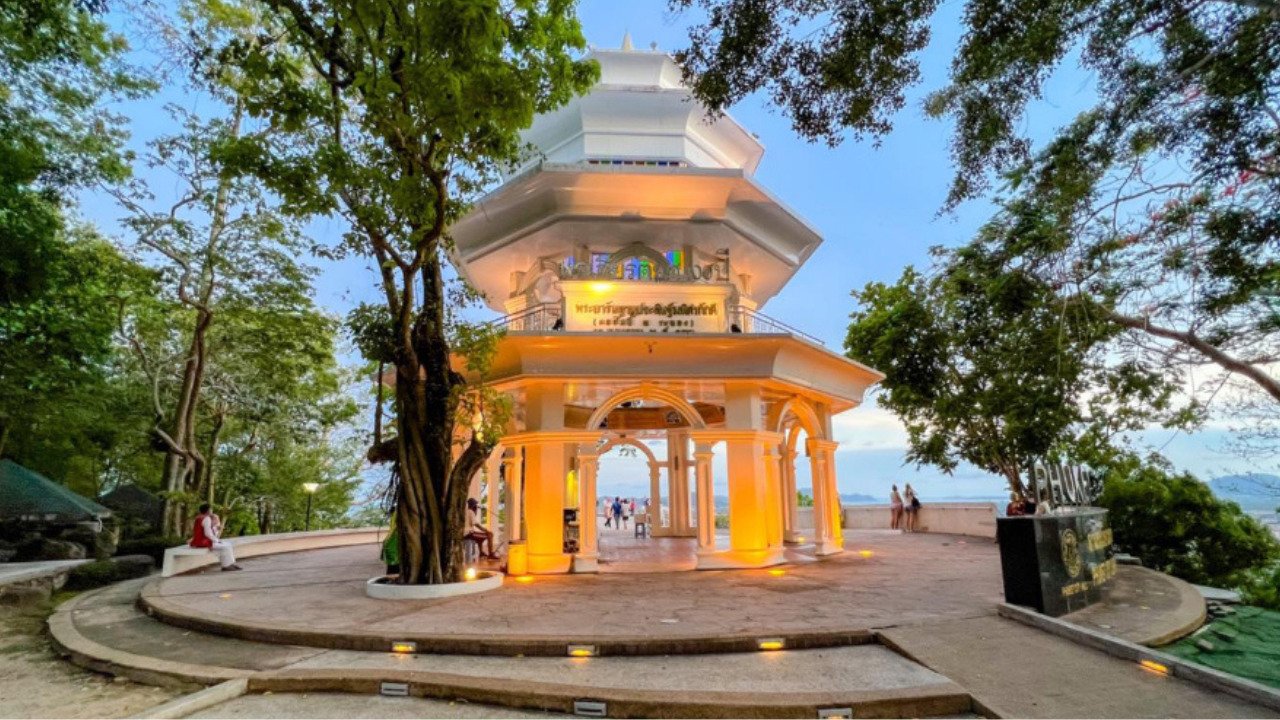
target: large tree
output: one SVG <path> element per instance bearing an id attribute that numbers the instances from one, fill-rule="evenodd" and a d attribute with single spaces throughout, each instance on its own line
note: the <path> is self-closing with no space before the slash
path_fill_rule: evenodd
<path id="1" fill-rule="evenodd" d="M 949 84 L 928 96 L 925 111 L 955 122 L 952 151 L 956 172 L 945 207 L 952 208 L 1004 179 L 1000 211 L 984 234 L 1026 259 L 1025 269 L 1053 287 L 1061 305 L 1074 307 L 1119 330 L 1111 347 L 1149 368 L 1176 376 L 1202 365 L 1219 372 L 1214 388 L 1232 378 L 1263 399 L 1274 419 L 1280 396 L 1274 365 L 1280 358 L 1280 43 L 1280 4 L 1272 0 L 1108 0 L 1097 2 L 967 0 L 964 9 L 965 34 L 954 56 Z M 847 134 L 881 136 L 904 103 L 904 90 L 919 79 L 918 54 L 927 44 L 938 3 L 871 0 L 673 0 L 673 6 L 707 9 L 707 20 L 693 29 L 690 48 L 681 55 L 698 94 L 717 110 L 754 91 L 764 91 L 789 114 L 801 135 L 834 143 Z M 1039 149 L 1021 134 L 1025 117 L 1056 69 L 1078 65 L 1094 75 L 1097 102 Z"/>
<path id="2" fill-rule="evenodd" d="M 938 262 L 927 278 L 908 268 L 896 284 L 871 283 L 855 295 L 861 307 L 853 314 L 845 345 L 850 357 L 881 369 L 887 375 L 877 402 L 902 418 L 908 432 L 910 461 L 932 464 L 950 473 L 963 461 L 1004 477 L 1012 490 L 1022 492 L 1026 470 L 1035 462 L 1056 459 L 1084 460 L 1083 453 L 1104 451 L 1112 437 L 1157 418 L 1174 425 L 1195 419 L 1171 405 L 1172 386 L 1131 363 L 1111 363 L 1099 347 L 1111 330 L 1092 321 L 1082 310 L 1060 308 L 1052 288 L 1027 271 L 1017 257 L 991 242 L 978 242 L 953 251 L 934 250 Z"/>
<path id="3" fill-rule="evenodd" d="M 183 527 L 188 500 L 198 496 L 213 499 L 212 457 L 205 450 L 216 452 L 218 436 L 233 403 L 234 387 L 243 371 L 227 358 L 221 364 L 215 353 L 242 347 L 261 347 L 270 353 L 270 343 L 251 334 L 254 329 L 240 326 L 241 339 L 220 331 L 224 306 L 244 315 L 256 312 L 264 321 L 286 329 L 314 312 L 307 297 L 313 272 L 295 260 L 304 248 L 297 228 L 254 179 L 234 176 L 212 157 L 212 149 L 237 139 L 242 131 L 243 107 L 233 99 L 225 117 L 202 119 L 175 108 L 169 109 L 181 131 L 153 141 L 145 158 L 152 180 L 135 182 L 113 194 L 127 213 L 124 222 L 139 253 L 160 270 L 169 305 L 156 317 L 160 327 L 152 327 L 140 316 L 123 331 L 152 387 L 153 435 L 165 458 L 161 485 L 166 503 L 164 530 L 171 535 Z M 207 444 L 200 437 L 203 410 L 214 428 Z M 223 389 L 222 397 L 207 399 L 205 394 L 216 381 Z M 161 184 L 168 188 L 160 198 L 152 187 Z"/>
<path id="4" fill-rule="evenodd" d="M 339 215 L 350 225 L 340 249 L 373 261 L 383 302 L 380 321 L 392 343 L 388 349 L 395 372 L 395 439 L 396 513 L 403 583 L 434 583 L 460 580 L 462 569 L 461 527 L 469 480 L 497 442 L 500 418 L 452 364 L 450 340 L 474 336 L 458 330 L 446 286 L 447 229 L 472 197 L 523 150 L 518 134 L 538 113 L 552 110 L 589 86 L 597 74 L 593 66 L 573 58 L 585 45 L 571 0 L 263 0 L 248 6 L 261 29 L 231 37 L 219 54 L 218 72 L 233 67 L 235 88 L 250 115 L 264 123 L 264 131 L 227 147 L 227 156 L 267 182 L 300 214 Z"/>

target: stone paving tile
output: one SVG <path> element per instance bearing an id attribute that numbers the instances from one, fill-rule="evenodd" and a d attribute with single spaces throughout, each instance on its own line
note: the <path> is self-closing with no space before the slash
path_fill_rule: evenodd
<path id="1" fill-rule="evenodd" d="M 883 636 L 910 656 L 962 686 L 980 702 L 1008 717 L 1043 718 L 1071 717 L 1086 718 L 1223 718 L 1280 717 L 1275 711 L 1197 686 L 1181 679 L 1153 674 L 1134 664 L 1008 619 L 991 616 L 886 631 Z"/>
<path id="2" fill-rule="evenodd" d="M 581 637 L 595 635 L 661 637 L 882 627 L 988 614 L 1001 599 L 999 560 L 993 542 L 949 536 L 851 532 L 843 556 L 787 567 L 780 578 L 764 570 L 564 576 L 540 576 L 525 584 L 510 579 L 502 589 L 480 595 L 437 601 L 377 601 L 364 596 L 363 581 L 381 571 L 371 544 L 244 560 L 242 573 L 208 572 L 163 580 L 161 592 L 193 614 L 302 630 L 403 631 L 444 636 L 495 634 L 518 637 Z"/>

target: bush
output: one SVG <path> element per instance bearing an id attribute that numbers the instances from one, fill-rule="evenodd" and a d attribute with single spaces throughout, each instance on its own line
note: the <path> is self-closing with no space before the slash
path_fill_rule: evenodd
<path id="1" fill-rule="evenodd" d="M 68 590 L 85 590 L 99 587 L 124 580 L 142 577 L 150 573 L 154 566 L 146 556 L 129 556 L 86 563 L 75 567 L 70 572 L 64 588 Z"/>
<path id="2" fill-rule="evenodd" d="M 170 536 L 152 535 L 123 541 L 118 545 L 117 555 L 133 555 L 137 554 L 150 556 L 158 566 L 162 564 L 165 550 L 175 546 L 185 544 L 186 540 L 182 537 Z"/>
<path id="3" fill-rule="evenodd" d="M 1116 546 L 1122 551 L 1138 556 L 1144 565 L 1194 583 L 1229 588 L 1246 588 L 1261 570 L 1280 558 L 1280 545 L 1265 527 L 1241 511 L 1237 504 L 1216 498 L 1207 485 L 1188 474 L 1172 474 L 1159 467 L 1146 464 L 1108 473 L 1098 505 L 1108 509 Z"/>
<path id="4" fill-rule="evenodd" d="M 1242 600 L 1247 604 L 1280 611 L 1280 561 L 1268 567 L 1256 570 L 1252 573 L 1248 582 L 1242 589 Z"/>

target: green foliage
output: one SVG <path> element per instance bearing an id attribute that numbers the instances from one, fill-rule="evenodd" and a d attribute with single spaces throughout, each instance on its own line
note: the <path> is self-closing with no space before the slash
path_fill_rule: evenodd
<path id="1" fill-rule="evenodd" d="M 1170 404 L 1173 387 L 1131 365 L 1109 367 L 1100 347 L 1112 330 L 1089 321 L 1075 307 L 1059 302 L 1052 288 L 1016 263 L 1016 258 L 1002 247 L 977 241 L 955 251 L 934 251 L 939 261 L 928 279 L 909 267 L 896 284 L 871 283 L 855 295 L 861 306 L 853 315 L 846 339 L 847 355 L 886 373 L 878 403 L 902 419 L 909 434 L 908 460 L 951 471 L 963 460 L 1006 478 L 1012 490 L 1021 491 L 1021 474 L 1034 460 L 1076 451 L 1078 434 L 1103 444 L 1114 432 L 1139 428 L 1155 418 L 1175 423 Z"/>
<path id="2" fill-rule="evenodd" d="M 1274 562 L 1269 566 L 1258 568 L 1251 572 L 1246 584 L 1242 588 L 1242 600 L 1247 604 L 1280 611 L 1280 561 Z"/>
<path id="3" fill-rule="evenodd" d="M 64 589 L 70 591 L 91 589 L 130 579 L 145 576 L 151 569 L 141 564 L 114 562 L 110 560 L 98 560 L 76 566 L 69 572 Z"/>
<path id="4" fill-rule="evenodd" d="M 1117 547 L 1142 559 L 1144 565 L 1195 583 L 1228 588 L 1247 588 L 1257 572 L 1280 558 L 1280 546 L 1265 527 L 1241 511 L 1237 504 L 1216 499 L 1207 485 L 1186 473 L 1173 473 L 1160 466 L 1131 459 L 1117 464 L 1107 473 L 1099 505 L 1107 508 Z"/>
<path id="5" fill-rule="evenodd" d="M 190 538 L 178 536 L 148 535 L 140 537 L 122 540 L 117 546 L 116 555 L 120 556 L 129 555 L 146 555 L 151 557 L 158 567 L 163 564 L 164 553 L 168 548 L 186 544 Z"/>
<path id="6" fill-rule="evenodd" d="M 1267 367 L 1280 355 L 1280 243 L 1280 50 L 1280 13 L 1273 2 L 1194 2 L 1190 0 L 1071 2 L 1036 0 L 965 0 L 965 32 L 952 64 L 950 83 L 929 95 L 924 112 L 951 120 L 955 174 L 946 204 L 948 210 L 1003 181 L 998 214 L 974 243 L 998 246 L 1078 313 L 1112 332 L 1111 349 L 1142 373 L 1180 382 L 1188 365 L 1212 364 L 1252 395 L 1231 409 L 1246 434 L 1259 435 L 1258 450 L 1272 454 L 1280 429 L 1280 382 Z M 916 62 L 940 4 L 933 2 L 811 2 L 807 0 L 670 0 L 673 8 L 703 7 L 709 19 L 691 30 L 691 48 L 683 53 L 697 94 L 717 110 L 752 92 L 764 92 L 791 117 L 798 133 L 836 143 L 846 133 L 878 137 L 889 131 L 891 114 L 902 106 L 902 88 L 917 80 Z M 1077 63 L 1094 78 L 1097 102 L 1038 149 L 1023 135 L 1028 108 L 1039 100 L 1054 71 Z"/>
<path id="7" fill-rule="evenodd" d="M 519 133 L 540 113 L 551 111 L 594 83 L 599 69 L 572 56 L 586 46 L 570 0 L 525 0 L 512 4 L 466 0 L 340 0 L 326 3 L 263 0 L 206 8 L 211 50 L 200 69 L 235 96 L 250 116 L 270 130 L 225 141 L 215 158 L 232 171 L 261 179 L 299 217 L 340 214 L 350 227 L 340 246 L 321 250 L 330 255 L 353 253 L 368 258 L 377 272 L 385 307 L 359 309 L 348 319 L 365 358 L 395 367 L 396 504 L 405 582 L 440 582 L 457 579 L 462 567 L 459 527 L 464 521 L 465 486 L 493 447 L 506 419 L 499 402 L 469 383 L 481 377 L 495 344 L 482 330 L 468 330 L 455 311 L 474 292 L 446 283 L 447 229 L 502 167 L 518 160 L 524 150 Z"/>
<path id="8" fill-rule="evenodd" d="M 797 503 L 798 507 L 814 507 L 814 501 L 812 496 L 803 492 L 797 492 Z"/>
<path id="9" fill-rule="evenodd" d="M 58 237 L 64 233 L 63 194 L 68 190 L 97 182 L 116 182 L 128 174 L 127 156 L 122 152 L 123 135 L 118 118 L 103 110 L 102 100 L 137 96 L 147 85 L 120 61 L 125 43 L 80 3 L 69 0 L 5 0 L 0 3 L 0 303 L 16 302 L 47 291 L 49 264 L 56 261 Z"/>

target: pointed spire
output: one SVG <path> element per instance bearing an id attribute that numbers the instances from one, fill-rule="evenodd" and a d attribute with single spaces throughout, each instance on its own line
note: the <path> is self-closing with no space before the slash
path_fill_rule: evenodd
<path id="1" fill-rule="evenodd" d="M 630 35 L 629 31 L 624 33 L 624 37 L 622 43 L 621 50 L 626 51 L 633 51 L 633 46 L 632 39 Z"/>

